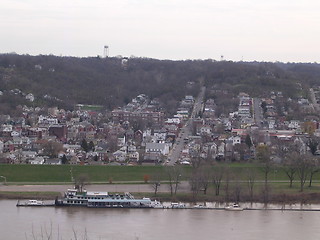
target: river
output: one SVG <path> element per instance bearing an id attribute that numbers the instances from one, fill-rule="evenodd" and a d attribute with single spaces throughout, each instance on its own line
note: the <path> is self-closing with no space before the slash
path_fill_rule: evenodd
<path id="1" fill-rule="evenodd" d="M 204 240 L 208 239 L 223 240 L 227 239 L 238 240 L 254 240 L 258 239 L 279 240 L 288 239 L 292 240 L 311 239 L 320 239 L 320 211 L 286 211 L 254 210 L 236 211 L 193 209 L 90 209 L 82 207 L 16 207 L 16 200 L 0 200 L 0 208 L 1 216 L 0 221 L 1 239 L 11 240 L 30 239 L 45 239 L 52 232 L 52 239 L 89 239 L 128 240 L 191 240 L 198 239 Z"/>

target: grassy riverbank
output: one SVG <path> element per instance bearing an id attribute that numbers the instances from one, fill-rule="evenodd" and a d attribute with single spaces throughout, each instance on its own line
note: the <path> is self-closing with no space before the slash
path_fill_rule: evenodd
<path id="1" fill-rule="evenodd" d="M 191 190 L 187 193 L 180 193 L 178 188 L 177 194 L 172 196 L 168 193 L 158 193 L 156 197 L 161 200 L 172 201 L 217 201 L 221 202 L 238 200 L 243 201 L 265 202 L 263 201 L 276 202 L 320 202 L 320 189 L 319 174 L 315 175 L 312 187 L 308 187 L 307 181 L 303 192 L 300 192 L 300 187 L 297 177 L 291 189 L 289 186 L 289 181 L 281 167 L 274 167 L 269 175 L 269 185 L 267 194 L 264 190 L 263 183 L 264 178 L 262 168 L 254 164 L 246 164 L 232 163 L 224 166 L 228 167 L 230 181 L 228 184 L 225 178 L 222 179 L 219 196 L 215 195 L 215 187 L 211 181 L 207 194 L 205 195 L 201 192 L 195 194 Z M 161 177 L 161 187 L 165 186 L 168 190 L 168 175 L 164 166 L 78 166 L 62 165 L 58 166 L 38 165 L 0 165 L 0 176 L 4 176 L 8 185 L 30 185 L 35 184 L 59 185 L 72 184 L 71 178 L 84 174 L 88 175 L 90 184 L 129 184 L 151 184 L 149 183 L 144 183 L 144 178 L 147 174 L 151 179 L 154 174 L 159 173 Z M 53 199 L 61 194 L 58 192 L 5 192 L 0 190 L 0 198 L 26 199 L 30 198 Z M 248 169 L 255 174 L 255 179 L 253 195 L 250 195 L 247 180 Z M 188 165 L 181 168 L 181 181 L 185 181 L 185 185 L 188 184 L 188 180 L 192 170 Z M 137 196 L 141 195 L 153 197 L 153 193 L 137 193 Z M 0 178 L 0 184 L 4 182 L 4 178 Z"/>
<path id="2" fill-rule="evenodd" d="M 58 195 L 60 198 L 61 194 L 58 192 L 16 192 L 0 191 L 0 199 L 35 199 L 48 200 L 52 200 L 56 198 Z"/>
<path id="3" fill-rule="evenodd" d="M 169 191 L 169 184 L 161 184 L 162 189 L 166 189 L 168 192 L 159 192 L 155 195 L 151 188 L 148 192 L 139 191 L 141 192 L 130 192 L 136 197 L 148 197 L 162 201 L 170 201 L 175 202 L 179 201 L 184 202 L 234 202 L 238 201 L 242 202 L 279 203 L 277 204 L 302 203 L 307 204 L 316 203 L 320 203 L 320 183 L 316 183 L 311 187 L 305 187 L 304 192 L 300 192 L 299 184 L 296 181 L 290 189 L 287 183 L 273 183 L 269 184 L 268 190 L 267 194 L 264 190 L 264 184 L 260 182 L 254 185 L 253 193 L 252 197 L 246 183 L 237 184 L 235 183 L 230 183 L 227 189 L 225 182 L 221 187 L 219 195 L 215 195 L 215 189 L 213 184 L 210 185 L 206 194 L 202 192 L 195 193 L 191 191 L 187 192 L 178 190 L 176 194 L 171 194 Z M 57 196 L 61 198 L 61 192 L 21 191 L 22 192 L 12 191 L 0 191 L 0 199 L 55 199 Z"/>
<path id="4" fill-rule="evenodd" d="M 199 202 L 218 202 L 222 203 L 231 202 L 235 202 L 235 198 L 231 196 L 227 200 L 225 195 L 216 196 L 212 194 L 203 195 L 199 195 L 195 200 L 191 193 L 178 193 L 172 197 L 170 193 L 158 193 L 156 196 L 152 193 L 133 192 L 132 194 L 137 198 L 148 197 L 154 200 L 157 200 L 163 202 L 188 202 L 192 203 Z M 307 204 L 320 204 L 320 193 L 310 192 L 306 192 L 302 193 L 271 193 L 267 203 L 284 204 L 292 204 L 296 203 Z M 57 197 L 61 197 L 61 193 L 57 192 L 0 192 L 0 199 L 12 199 L 19 200 L 28 199 L 49 200 L 53 200 Z M 253 198 L 246 194 L 243 194 L 240 199 L 240 202 L 248 202 L 265 203 L 263 195 L 261 194 L 255 194 Z"/>

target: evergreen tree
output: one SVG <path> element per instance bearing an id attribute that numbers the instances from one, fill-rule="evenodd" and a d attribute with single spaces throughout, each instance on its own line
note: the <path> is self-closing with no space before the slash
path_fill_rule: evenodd
<path id="1" fill-rule="evenodd" d="M 86 140 L 87 139 L 83 139 L 81 143 L 81 148 L 86 152 L 90 151 L 89 150 L 88 144 Z"/>
<path id="2" fill-rule="evenodd" d="M 249 149 L 250 148 L 251 148 L 253 144 L 252 143 L 251 138 L 249 134 L 247 134 L 245 140 L 245 142 Z"/>
<path id="3" fill-rule="evenodd" d="M 63 164 L 67 164 L 68 162 L 68 160 L 65 154 L 64 154 L 61 159 L 62 163 Z"/>
<path id="4" fill-rule="evenodd" d="M 88 147 L 89 152 L 90 151 L 94 151 L 95 149 L 94 143 L 91 141 L 90 140 Z"/>

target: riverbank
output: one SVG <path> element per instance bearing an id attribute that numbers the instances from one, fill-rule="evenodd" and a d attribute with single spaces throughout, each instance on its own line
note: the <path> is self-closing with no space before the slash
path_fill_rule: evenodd
<path id="1" fill-rule="evenodd" d="M 227 198 L 223 195 L 219 196 L 211 195 L 213 194 L 200 195 L 194 198 L 191 193 L 178 193 L 172 196 L 169 192 L 161 192 L 156 195 L 149 191 L 144 192 L 142 191 L 136 192 L 131 190 L 131 192 L 136 198 L 149 197 L 153 200 L 157 200 L 163 202 L 184 202 L 188 203 L 203 202 L 216 202 L 220 203 L 237 202 L 235 198 L 231 196 Z M 252 197 L 248 195 L 242 195 L 239 202 L 253 202 L 257 203 L 284 204 L 320 204 L 320 193 L 301 193 L 291 194 L 282 193 L 278 194 L 270 194 L 267 199 L 263 194 L 257 194 Z M 57 197 L 63 196 L 63 192 L 59 191 L 0 191 L 0 199 L 16 199 L 14 200 L 30 199 L 53 200 Z M 112 192 L 125 192 L 123 191 L 109 191 Z"/>
<path id="2" fill-rule="evenodd" d="M 59 197 L 62 195 L 58 192 L 14 192 L 0 191 L 0 199 L 13 199 L 17 200 L 28 199 L 33 199 L 50 200 L 54 200 L 57 196 Z"/>

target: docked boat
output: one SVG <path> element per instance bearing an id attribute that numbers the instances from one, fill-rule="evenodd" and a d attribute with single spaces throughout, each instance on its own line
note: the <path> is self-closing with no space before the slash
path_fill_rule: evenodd
<path id="1" fill-rule="evenodd" d="M 165 208 L 164 205 L 159 202 L 159 201 L 156 200 L 152 202 L 152 207 L 155 208 L 161 209 Z"/>
<path id="2" fill-rule="evenodd" d="M 198 209 L 206 209 L 207 207 L 207 206 L 199 204 L 195 205 L 194 204 L 193 208 Z"/>
<path id="3" fill-rule="evenodd" d="M 45 206 L 44 202 L 39 200 L 29 200 L 25 202 L 22 202 L 18 201 L 17 206 Z"/>
<path id="4" fill-rule="evenodd" d="M 225 207 L 225 210 L 232 211 L 240 211 L 245 210 L 241 207 L 240 206 L 240 205 L 236 203 L 233 204 Z"/>
<path id="5" fill-rule="evenodd" d="M 174 209 L 179 209 L 186 208 L 186 205 L 183 203 L 177 203 L 173 202 L 172 204 L 171 202 L 171 208 Z"/>
<path id="6" fill-rule="evenodd" d="M 56 206 L 83 206 L 93 208 L 155 208 L 155 203 L 149 198 L 135 199 L 131 194 L 127 192 L 123 194 L 113 194 L 106 192 L 87 192 L 85 189 L 82 193 L 75 189 L 69 189 L 65 193 L 63 198 L 55 201 Z"/>

